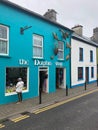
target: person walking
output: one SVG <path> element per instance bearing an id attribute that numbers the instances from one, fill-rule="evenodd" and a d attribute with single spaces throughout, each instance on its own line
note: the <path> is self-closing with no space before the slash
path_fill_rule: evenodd
<path id="1" fill-rule="evenodd" d="M 16 85 L 16 92 L 18 96 L 18 100 L 17 104 L 18 104 L 22 102 L 22 90 L 24 85 L 24 81 L 23 83 L 22 78 L 18 78 L 18 81 Z"/>

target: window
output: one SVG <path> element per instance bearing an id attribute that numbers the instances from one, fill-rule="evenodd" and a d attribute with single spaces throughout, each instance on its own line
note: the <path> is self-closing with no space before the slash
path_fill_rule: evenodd
<path id="1" fill-rule="evenodd" d="M 1 25 L 0 26 L 0 55 L 7 55 L 8 53 L 8 49 L 9 35 L 9 28 L 5 26 Z"/>
<path id="2" fill-rule="evenodd" d="M 78 67 L 78 80 L 82 80 L 83 78 L 83 67 Z"/>
<path id="3" fill-rule="evenodd" d="M 17 80 L 19 77 L 23 79 L 22 80 L 24 81 L 24 86 L 23 91 L 26 90 L 27 90 L 27 68 L 25 67 L 22 68 L 20 67 L 15 68 L 17 67 L 12 67 L 10 68 L 6 68 L 6 94 L 9 94 L 15 92 L 15 88 L 17 81 Z"/>
<path id="4" fill-rule="evenodd" d="M 94 67 L 91 67 L 91 78 L 94 78 Z"/>
<path id="5" fill-rule="evenodd" d="M 93 51 L 90 51 L 90 62 L 93 62 Z"/>
<path id="6" fill-rule="evenodd" d="M 43 58 L 43 37 L 38 35 L 35 35 L 34 33 L 33 38 L 33 57 L 36 58 Z"/>
<path id="7" fill-rule="evenodd" d="M 79 48 L 79 61 L 83 61 L 83 48 Z"/>
<path id="8" fill-rule="evenodd" d="M 58 58 L 59 60 L 63 60 L 64 58 L 64 43 L 60 41 L 58 43 Z"/>

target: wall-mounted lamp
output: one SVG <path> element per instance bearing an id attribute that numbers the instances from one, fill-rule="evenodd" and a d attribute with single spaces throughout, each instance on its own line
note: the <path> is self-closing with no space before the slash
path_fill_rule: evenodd
<path id="1" fill-rule="evenodd" d="M 24 31 L 32 27 L 33 26 L 24 26 L 26 27 L 21 27 L 20 30 L 20 34 L 24 34 Z"/>

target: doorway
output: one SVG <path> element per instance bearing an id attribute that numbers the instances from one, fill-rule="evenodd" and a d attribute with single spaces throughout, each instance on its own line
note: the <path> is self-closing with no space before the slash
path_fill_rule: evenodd
<path id="1" fill-rule="evenodd" d="M 89 67 L 86 67 L 85 70 L 85 80 L 88 84 L 89 80 Z"/>
<path id="2" fill-rule="evenodd" d="M 41 87 L 42 91 L 42 92 L 47 93 L 48 93 L 48 68 L 46 67 L 40 67 L 39 70 L 39 87 Z"/>
<path id="3" fill-rule="evenodd" d="M 65 83 L 66 85 L 65 81 L 66 83 L 65 70 L 64 68 L 56 68 L 56 86 L 57 90 L 59 88 L 65 88 Z"/>

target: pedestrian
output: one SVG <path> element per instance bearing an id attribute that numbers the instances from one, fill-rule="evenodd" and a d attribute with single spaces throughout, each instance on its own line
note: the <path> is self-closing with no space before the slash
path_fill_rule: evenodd
<path id="1" fill-rule="evenodd" d="M 17 104 L 18 104 L 22 102 L 22 90 L 24 85 L 24 81 L 23 83 L 22 78 L 18 78 L 18 81 L 16 85 L 16 92 L 18 96 L 18 100 Z"/>

